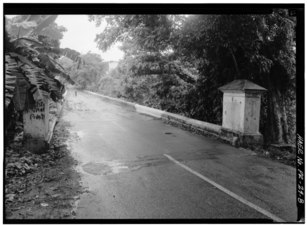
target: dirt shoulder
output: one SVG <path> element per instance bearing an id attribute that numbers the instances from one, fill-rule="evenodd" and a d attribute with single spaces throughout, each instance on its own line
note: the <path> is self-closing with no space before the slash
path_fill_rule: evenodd
<path id="1" fill-rule="evenodd" d="M 70 124 L 60 120 L 56 126 L 50 146 L 46 153 L 38 155 L 30 152 L 22 148 L 21 143 L 15 142 L 5 149 L 5 220 L 26 219 L 72 219 L 75 215 L 75 205 L 82 191 L 80 183 L 80 176 L 74 169 L 77 163 L 72 157 L 66 145 L 67 140 L 72 137 L 67 129 Z"/>

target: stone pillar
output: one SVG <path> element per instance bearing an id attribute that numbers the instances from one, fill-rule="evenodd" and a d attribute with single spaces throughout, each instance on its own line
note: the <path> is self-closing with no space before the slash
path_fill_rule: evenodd
<path id="1" fill-rule="evenodd" d="M 45 139 L 48 132 L 49 122 L 49 110 L 48 99 L 43 99 L 45 100 L 40 100 L 35 103 L 35 107 L 32 109 L 27 110 L 29 111 L 24 111 L 23 115 L 24 129 L 24 144 L 25 148 L 33 152 L 38 153 L 42 152 L 47 149 L 47 144 Z"/>
<path id="2" fill-rule="evenodd" d="M 236 144 L 243 146 L 247 146 L 255 144 L 263 144 L 263 138 L 259 130 L 260 115 L 261 93 L 267 90 L 262 87 L 247 80 L 235 80 L 230 83 L 219 88 L 223 93 L 223 114 L 222 131 L 222 135 L 228 137 L 226 138 L 231 138 L 237 142 Z"/>

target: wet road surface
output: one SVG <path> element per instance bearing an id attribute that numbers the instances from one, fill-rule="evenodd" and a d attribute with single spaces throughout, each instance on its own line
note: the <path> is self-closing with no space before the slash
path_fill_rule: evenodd
<path id="1" fill-rule="evenodd" d="M 194 134 L 166 124 L 159 120 L 146 115 L 142 115 L 120 106 L 105 102 L 101 98 L 82 92 L 75 97 L 73 91 L 69 91 L 63 114 L 63 119 L 71 124 L 71 133 L 77 135 L 77 139 L 68 143 L 73 155 L 79 162 L 77 169 L 82 174 L 82 185 L 89 191 L 81 195 L 76 212 L 76 217 L 81 219 L 151 219 L 170 218 L 177 219 L 184 218 L 221 219 L 225 218 L 244 219 L 278 219 L 288 221 L 296 221 L 296 190 L 295 169 L 282 164 L 258 157 L 251 151 L 236 148 L 212 139 Z"/>

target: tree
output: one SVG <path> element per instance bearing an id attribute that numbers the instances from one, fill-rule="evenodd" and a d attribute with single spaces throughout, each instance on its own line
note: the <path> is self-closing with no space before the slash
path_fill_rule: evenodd
<path id="1" fill-rule="evenodd" d="M 67 51 L 59 49 L 59 41 L 43 35 L 39 32 L 45 31 L 48 26 L 53 23 L 56 18 L 55 15 L 48 16 L 48 15 L 42 17 L 38 15 L 24 15 L 18 16 L 16 20 L 7 21 L 5 36 L 5 116 L 7 124 L 6 128 L 9 128 L 12 120 L 11 116 L 17 111 L 18 113 L 33 107 L 35 102 L 44 98 L 51 99 L 56 102 L 63 98 L 64 86 L 56 77 L 60 76 L 64 78 L 72 84 L 74 83 L 64 69 L 58 62 L 59 55 Z M 16 26 L 18 31 L 16 34 Z"/>
<path id="2" fill-rule="evenodd" d="M 101 78 L 106 74 L 107 69 L 107 65 L 101 58 L 101 56 L 95 53 L 88 52 L 88 53 L 81 55 L 80 54 L 81 61 L 82 59 L 83 64 L 82 68 L 78 69 L 78 67 L 70 60 L 65 57 L 61 58 L 60 62 L 63 63 L 66 68 L 72 75 L 72 79 L 73 79 L 79 84 L 81 88 L 86 89 L 88 89 L 94 91 L 98 90 Z"/>
<path id="3" fill-rule="evenodd" d="M 261 128 L 267 143 L 290 143 L 288 120 L 289 114 L 287 105 L 295 103 L 295 57 L 294 44 L 295 34 L 294 30 L 296 21 L 287 16 L 287 11 L 276 9 L 272 14 L 266 15 L 192 15 L 188 17 L 167 15 L 132 15 L 110 16 L 90 16 L 90 21 L 96 21 L 98 26 L 103 19 L 107 22 L 107 26 L 103 33 L 96 36 L 96 41 L 101 50 L 105 50 L 117 41 L 123 42 L 122 48 L 126 54 L 121 66 L 126 76 L 162 75 L 167 77 L 160 80 L 161 85 L 156 86 L 157 90 L 171 90 L 171 86 L 177 87 L 174 76 L 185 82 L 183 86 L 191 85 L 188 90 L 180 99 L 181 111 L 186 115 L 209 122 L 221 123 L 222 94 L 218 91 L 219 87 L 235 79 L 248 79 L 268 89 L 267 93 L 263 96 Z M 128 88 L 132 93 L 137 88 Z M 162 91 L 165 95 L 169 94 Z"/>
<path id="4" fill-rule="evenodd" d="M 179 15 L 125 15 L 97 16 L 93 15 L 88 17 L 90 21 L 95 21 L 96 25 L 100 25 L 103 19 L 107 22 L 107 26 L 103 32 L 95 37 L 98 46 L 101 50 L 106 51 L 111 46 L 118 41 L 123 42 L 122 49 L 125 53 L 127 61 L 131 62 L 128 70 L 137 75 L 157 75 L 174 74 L 189 83 L 195 83 L 195 78 L 193 68 L 189 68 L 186 64 L 184 68 L 183 66 L 184 62 L 180 60 L 180 57 L 174 55 L 173 44 L 175 35 L 182 23 L 184 17 Z"/>
<path id="5" fill-rule="evenodd" d="M 105 51 L 113 44 L 119 41 L 123 43 L 121 48 L 125 53 L 125 57 L 119 64 L 118 70 L 122 75 L 121 83 L 124 88 L 119 94 L 117 91 L 117 95 L 139 103 L 158 108 L 184 114 L 185 112 L 180 102 L 172 102 L 172 99 L 182 98 L 187 89 L 194 84 L 197 77 L 197 72 L 194 66 L 188 62 L 181 60 L 180 55 L 175 55 L 173 48 L 176 34 L 180 29 L 186 16 L 178 15 L 122 15 L 120 16 L 90 16 L 90 20 L 95 21 L 98 26 L 104 19 L 107 23 L 107 27 L 102 34 L 96 36 L 96 41 L 101 50 Z M 118 81 L 112 84 L 118 86 L 119 79 L 111 79 Z"/>
<path id="6" fill-rule="evenodd" d="M 15 38 L 29 36 L 37 34 L 50 37 L 50 38 L 54 40 L 58 40 L 62 39 L 63 35 L 63 32 L 67 31 L 66 30 L 66 28 L 62 26 L 58 26 L 54 21 L 56 20 L 57 16 L 58 15 L 21 15 L 17 16 L 12 18 L 13 19 L 6 18 L 6 28 L 11 37 Z"/>
<path id="7" fill-rule="evenodd" d="M 234 79 L 248 79 L 257 83 L 268 89 L 268 92 L 264 98 L 262 110 L 263 121 L 262 128 L 269 143 L 289 143 L 289 133 L 286 109 L 286 105 L 287 99 L 295 99 L 294 91 L 295 89 L 295 52 L 293 48 L 295 34 L 294 30 L 295 26 L 295 21 L 288 17 L 285 10 L 275 10 L 271 15 L 205 15 L 191 16 L 185 24 L 181 40 L 178 45 L 178 50 L 189 56 L 190 60 L 197 58 L 202 59 L 198 67 L 202 76 L 199 81 L 200 84 L 197 93 L 204 91 L 202 98 L 206 96 L 211 99 L 204 105 L 208 105 L 210 101 L 216 107 L 222 104 L 213 100 L 217 98 L 218 93 L 213 90 Z"/>

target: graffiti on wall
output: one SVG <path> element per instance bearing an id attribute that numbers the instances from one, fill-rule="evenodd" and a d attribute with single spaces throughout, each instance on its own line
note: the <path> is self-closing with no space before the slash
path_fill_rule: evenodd
<path id="1" fill-rule="evenodd" d="M 36 101 L 35 107 L 30 111 L 32 111 L 30 115 L 30 120 L 44 120 L 45 118 L 45 112 L 44 114 L 45 109 L 45 105 L 43 101 L 38 101 L 37 103 Z"/>

